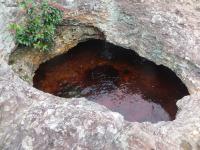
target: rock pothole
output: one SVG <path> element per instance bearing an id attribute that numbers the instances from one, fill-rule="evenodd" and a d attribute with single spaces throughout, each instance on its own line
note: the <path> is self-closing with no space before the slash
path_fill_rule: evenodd
<path id="1" fill-rule="evenodd" d="M 176 115 L 177 110 L 176 101 L 189 94 L 187 89 L 178 77 L 169 69 L 163 66 L 159 66 L 148 60 L 141 57 L 132 50 L 129 50 L 109 43 L 104 40 L 95 40 L 89 39 L 85 42 L 82 42 L 69 50 L 66 53 L 51 59 L 46 62 L 41 64 L 36 72 L 33 78 L 33 85 L 38 89 L 57 96 L 67 98 L 86 98 L 87 100 L 95 102 L 105 106 L 112 111 L 122 114 L 127 121 L 135 122 L 146 122 L 148 121 L 154 123 L 161 121 L 167 121 L 174 120 Z M 21 68 L 20 72 L 22 76 L 23 70 L 25 68 Z M 22 58 L 20 62 L 27 59 Z M 14 66 L 19 66 L 19 64 L 15 64 Z M 19 55 L 21 50 L 19 50 Z"/>
<path id="2" fill-rule="evenodd" d="M 180 1 L 154 1 L 152 0 L 139 2 L 127 0 L 120 1 L 116 0 L 100 1 L 95 0 L 91 2 L 91 0 L 58 1 L 65 14 L 65 23 L 60 29 L 60 36 L 57 37 L 57 47 L 50 54 L 43 54 L 31 49 L 21 48 L 20 55 L 18 55 L 18 51 L 14 49 L 16 45 L 7 28 L 10 23 L 20 17 L 15 15 L 17 10 L 15 1 L 12 0 L 8 1 L 2 1 L 0 17 L 2 19 L 0 33 L 0 101 L 0 149 L 82 149 L 167 149 L 199 149 L 200 129 L 200 113 L 199 109 L 200 105 L 200 81 L 199 70 L 200 66 L 199 43 L 199 11 L 195 8 L 199 5 L 199 1 L 186 0 Z M 89 38 L 98 39 L 102 39 L 119 46 L 133 50 L 143 57 L 154 62 L 158 65 L 164 65 L 171 69 L 181 80 L 188 88 L 190 95 L 184 97 L 176 102 L 178 109 L 175 120 L 171 121 L 160 121 L 154 124 L 147 122 L 140 123 L 136 122 L 128 122 L 123 119 L 123 116 L 84 98 L 62 98 L 43 92 L 32 87 L 32 78 L 39 65 L 53 58 L 66 52 L 81 42 L 88 40 Z M 8 58 L 11 52 L 10 63 L 13 63 L 12 68 L 8 65 Z M 18 77 L 18 75 L 29 83 L 29 85 Z M 125 70 L 125 75 L 130 71 Z"/>

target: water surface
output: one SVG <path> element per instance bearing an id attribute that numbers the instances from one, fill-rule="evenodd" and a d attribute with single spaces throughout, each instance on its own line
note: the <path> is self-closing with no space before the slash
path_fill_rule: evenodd
<path id="1" fill-rule="evenodd" d="M 177 76 L 169 69 L 163 66 L 158 66 L 147 60 L 138 56 L 137 54 L 130 50 L 124 49 L 102 41 L 96 40 L 91 40 L 80 44 L 65 54 L 57 57 L 41 65 L 34 76 L 34 86 L 39 89 L 46 92 L 51 93 L 57 96 L 69 98 L 72 97 L 84 97 L 89 100 L 103 105 L 113 111 L 118 112 L 124 116 L 126 120 L 142 122 L 147 121 L 153 122 L 174 120 L 177 110 L 176 101 L 184 96 L 189 94 L 187 89 Z"/>

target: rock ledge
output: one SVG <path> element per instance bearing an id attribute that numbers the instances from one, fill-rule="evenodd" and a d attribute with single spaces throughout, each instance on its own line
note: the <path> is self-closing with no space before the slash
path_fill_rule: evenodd
<path id="1" fill-rule="evenodd" d="M 59 4 L 65 11 L 65 19 L 71 21 L 66 23 L 65 27 L 72 28 L 72 24 L 78 29 L 77 21 L 89 29 L 83 33 L 80 27 L 77 33 L 81 33 L 81 41 L 90 37 L 99 38 L 106 38 L 107 41 L 126 48 L 135 50 L 141 56 L 153 61 L 157 64 L 161 64 L 170 68 L 179 76 L 189 89 L 191 95 L 185 97 L 177 102 L 179 111 L 174 121 L 166 122 L 160 122 L 156 124 L 146 123 L 126 122 L 120 114 L 113 112 L 102 106 L 82 98 L 78 99 L 66 99 L 57 97 L 34 89 L 31 85 L 19 78 L 18 74 L 12 70 L 8 63 L 9 55 L 15 50 L 15 44 L 11 35 L 6 26 L 17 17 L 15 15 L 17 10 L 15 0 L 3 1 L 0 2 L 0 20 L 0 58 L 0 149 L 25 149 L 29 150 L 34 149 L 104 149 L 175 149 L 200 149 L 200 61 L 200 57 L 199 53 L 200 45 L 200 24 L 199 20 L 200 12 L 200 2 L 193 0 L 182 0 L 174 2 L 148 0 L 150 1 L 112 0 L 66 0 L 64 1 L 60 0 Z M 63 53 L 80 41 L 76 39 L 70 47 L 67 41 L 69 36 L 63 34 L 66 39 L 64 48 L 51 57 Z M 68 29 L 62 32 L 67 34 Z M 46 60 L 41 58 L 41 62 Z"/>

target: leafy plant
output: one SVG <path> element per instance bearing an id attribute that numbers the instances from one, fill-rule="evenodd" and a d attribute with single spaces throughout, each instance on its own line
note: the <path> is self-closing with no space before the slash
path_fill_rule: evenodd
<path id="1" fill-rule="evenodd" d="M 16 32 L 15 33 L 16 42 L 22 45 L 30 47 L 33 47 L 40 50 L 45 51 L 49 50 L 54 40 L 56 28 L 62 21 L 63 19 L 63 12 L 57 8 L 51 5 L 50 5 L 49 1 L 45 0 L 43 0 L 40 2 L 35 2 L 32 0 L 25 0 L 21 2 L 20 1 L 20 6 L 26 16 L 26 18 L 25 23 L 19 23 L 21 24 L 13 23 L 9 27 Z"/>

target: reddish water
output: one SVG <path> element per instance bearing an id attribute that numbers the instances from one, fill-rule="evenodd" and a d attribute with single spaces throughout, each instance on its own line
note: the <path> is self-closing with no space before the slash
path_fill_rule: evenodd
<path id="1" fill-rule="evenodd" d="M 114 45 L 95 40 L 91 40 L 87 42 L 81 43 L 66 54 L 57 57 L 41 65 L 34 77 L 34 86 L 43 91 L 62 97 L 84 97 L 90 100 L 98 103 L 104 105 L 111 110 L 121 113 L 127 121 L 136 121 L 141 122 L 148 121 L 153 122 L 173 120 L 177 112 L 176 101 L 184 96 L 189 94 L 186 88 L 175 74 L 164 66 L 158 66 L 151 62 L 145 59 L 140 57 L 132 51 L 123 49 L 123 48 L 114 46 Z"/>

